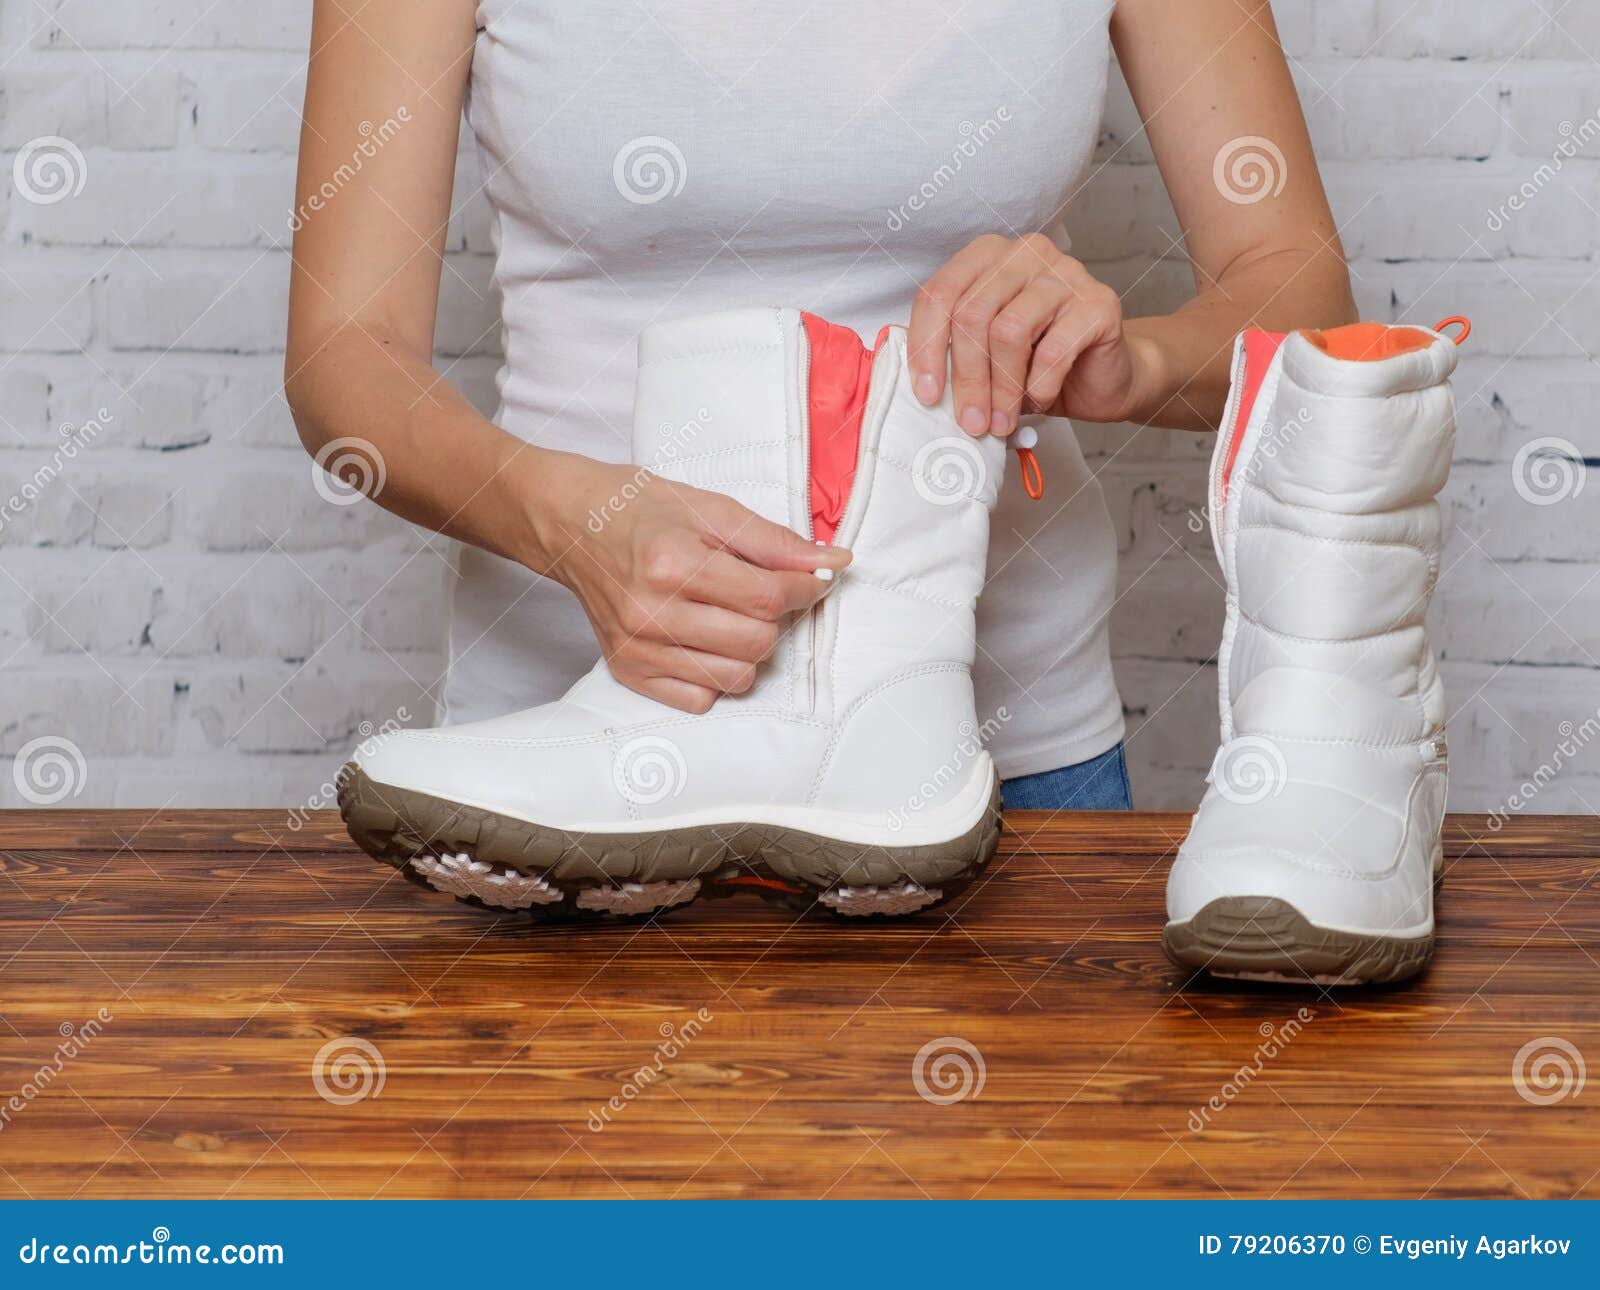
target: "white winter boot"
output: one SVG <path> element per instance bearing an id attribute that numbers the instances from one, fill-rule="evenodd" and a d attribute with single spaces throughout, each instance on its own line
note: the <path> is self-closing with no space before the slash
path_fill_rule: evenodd
<path id="1" fill-rule="evenodd" d="M 461 727 L 402 733 L 368 747 L 345 769 L 339 802 L 351 834 L 364 849 L 445 891 L 500 907 L 639 913 L 740 886 L 849 913 L 908 913 L 949 897 L 992 856 L 999 834 L 999 785 L 973 705 L 974 608 L 985 574 L 989 519 L 1003 469 L 1003 443 L 964 435 L 949 403 L 927 409 L 910 392 L 903 329 L 887 327 L 870 353 L 848 332 L 792 310 L 746 309 L 651 327 L 640 340 L 633 458 L 659 476 L 730 495 L 760 515 L 809 536 L 818 489 L 842 504 L 833 541 L 855 555 L 827 597 L 793 624 L 747 694 L 721 697 L 705 716 L 687 715 L 620 686 L 602 661 L 557 702 Z M 839 389 L 866 390 L 854 403 L 860 441 L 841 471 L 812 452 L 810 420 L 819 394 L 837 417 Z"/>
<path id="2" fill-rule="evenodd" d="M 1169 875 L 1164 948 L 1177 963 L 1229 976 L 1340 984 L 1400 980 L 1427 965 L 1434 943 L 1433 888 L 1442 866 L 1440 835 L 1446 796 L 1445 700 L 1423 622 L 1439 570 L 1442 520 L 1435 500 L 1451 462 L 1455 413 L 1448 378 L 1456 363 L 1455 345 L 1422 328 L 1360 324 L 1323 333 L 1246 333 L 1237 341 L 1232 392 L 1213 457 L 1209 503 L 1214 542 L 1227 584 L 1227 612 L 1218 661 L 1222 736 L 1203 801 Z"/>

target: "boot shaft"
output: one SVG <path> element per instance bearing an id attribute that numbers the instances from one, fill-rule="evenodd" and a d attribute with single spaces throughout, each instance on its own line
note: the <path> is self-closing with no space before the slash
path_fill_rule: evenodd
<path id="1" fill-rule="evenodd" d="M 1228 588 L 1228 612 L 1218 668 L 1224 739 L 1250 734 L 1345 740 L 1382 745 L 1424 739 L 1443 730 L 1443 698 L 1423 622 L 1439 571 L 1442 531 L 1436 495 L 1449 473 L 1455 415 L 1448 377 L 1456 361 L 1455 347 L 1443 336 L 1416 328 L 1362 324 L 1328 333 L 1245 333 L 1236 345 L 1233 391 L 1213 458 L 1210 497 L 1213 536 Z"/>
<path id="2" fill-rule="evenodd" d="M 774 706 L 829 722 L 878 687 L 919 669 L 969 669 L 975 653 L 974 612 L 986 565 L 989 514 L 1005 467 L 1001 441 L 967 437 L 956 424 L 949 391 L 938 407 L 924 407 L 911 393 L 904 329 L 886 327 L 869 353 L 852 336 L 791 309 L 744 309 L 654 325 L 641 336 L 633 433 L 634 461 L 663 478 L 728 495 L 763 517 L 810 537 L 822 522 L 855 557 L 823 602 L 793 622 L 750 693 L 718 702 Z M 839 392 L 860 389 L 854 408 Z"/>

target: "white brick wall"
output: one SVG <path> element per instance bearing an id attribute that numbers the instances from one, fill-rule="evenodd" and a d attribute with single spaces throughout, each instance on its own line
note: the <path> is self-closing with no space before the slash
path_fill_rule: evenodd
<path id="1" fill-rule="evenodd" d="M 44 467 L 46 486 L 0 529 L 0 757 L 44 736 L 70 739 L 87 767 L 74 805 L 286 805 L 315 800 L 364 722 L 428 719 L 443 652 L 443 549 L 367 504 L 332 507 L 318 497 L 278 391 L 293 171 L 309 0 L 250 6 L 199 0 L 38 0 L 0 7 L 0 160 L 9 176 L 18 149 L 42 135 L 63 135 L 84 153 L 88 180 L 74 198 L 42 205 L 0 185 L 0 498 L 20 495 Z M 1600 457 L 1600 216 L 1600 4 L 1546 0 L 1279 0 L 1277 7 L 1368 318 L 1427 322 L 1465 312 L 1477 327 L 1457 379 L 1462 431 L 1448 501 L 1453 526 L 1435 616 L 1452 706 L 1453 801 L 1487 810 L 1546 762 L 1562 769 L 1529 809 L 1585 811 L 1600 803 L 1600 748 L 1558 753 L 1563 721 L 1578 727 L 1600 707 L 1600 485 L 1549 506 L 1519 497 L 1511 466 L 1522 445 L 1554 435 Z M 1082 431 L 1119 531 L 1123 570 L 1113 632 L 1140 805 L 1179 808 L 1195 801 L 1215 737 L 1214 666 L 1221 607 L 1208 542 L 1188 522 L 1202 502 L 1208 439 L 1117 427 Z M 1177 228 L 1125 92 L 1117 89 L 1107 116 L 1098 170 L 1069 220 L 1077 250 L 1144 310 L 1173 308 L 1190 287 L 1185 265 L 1171 253 Z M 491 401 L 493 317 L 481 293 L 489 268 L 483 211 L 474 203 L 453 221 L 439 337 L 441 362 L 482 408 Z M 90 421 L 93 441 L 53 475 L 63 443 Z M 1524 209 L 1490 219 L 1526 183 Z M 1547 165 L 1567 141 L 1585 144 L 1553 171 Z M 0 802 L 21 801 L 5 773 Z"/>

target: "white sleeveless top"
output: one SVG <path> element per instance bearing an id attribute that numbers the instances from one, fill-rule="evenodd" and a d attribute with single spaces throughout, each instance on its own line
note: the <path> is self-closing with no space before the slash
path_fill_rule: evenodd
<path id="1" fill-rule="evenodd" d="M 506 348 L 496 424 L 532 443 L 622 462 L 628 450 L 637 335 L 651 321 L 749 305 L 793 306 L 853 327 L 869 342 L 884 322 L 906 322 L 916 286 L 974 236 L 1050 231 L 1092 156 L 1101 117 L 1113 0 L 994 0 L 978 6 L 908 0 L 816 0 L 800 5 L 759 0 L 482 0 L 468 105 L 494 221 Z M 991 748 L 1005 777 L 1081 762 L 1116 745 L 1124 727 L 1110 666 L 1106 619 L 1114 593 L 1115 539 L 1102 497 L 1065 420 L 1039 422 L 1046 499 L 1030 502 L 1013 467 L 994 518 L 989 580 L 979 606 L 976 681 L 979 718 L 999 726 Z M 453 594 L 446 719 L 457 723 L 554 699 L 592 664 L 599 650 L 579 603 L 562 586 L 474 548 L 462 548 Z"/>

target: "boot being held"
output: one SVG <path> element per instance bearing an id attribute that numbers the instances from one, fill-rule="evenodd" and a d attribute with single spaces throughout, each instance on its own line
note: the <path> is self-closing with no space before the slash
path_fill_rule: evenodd
<path id="1" fill-rule="evenodd" d="M 641 336 L 633 436 L 634 461 L 664 478 L 729 495 L 768 520 L 851 549 L 854 559 L 822 601 L 794 621 L 746 694 L 722 696 L 705 715 L 686 715 L 616 683 L 603 660 L 558 701 L 488 721 L 394 735 L 363 749 L 342 773 L 340 806 L 353 838 L 368 852 L 447 892 L 498 907 L 636 914 L 743 887 L 808 907 L 819 901 L 842 914 L 910 913 L 950 897 L 992 856 L 999 834 L 999 782 L 973 705 L 974 607 L 985 576 L 989 518 L 1004 467 L 1002 442 L 965 436 L 954 419 L 948 390 L 941 406 L 926 408 L 910 392 L 904 329 L 886 327 L 869 353 L 852 332 L 793 310 L 749 309 L 654 325 Z"/>
<path id="2" fill-rule="evenodd" d="M 1228 976 L 1339 984 L 1388 981 L 1415 974 L 1429 962 L 1434 944 L 1433 890 L 1442 868 L 1441 830 L 1446 798 L 1445 699 L 1423 622 L 1440 567 L 1441 519 L 1436 498 L 1450 467 L 1455 413 L 1448 378 L 1456 363 L 1456 347 L 1436 330 L 1358 324 L 1322 333 L 1246 333 L 1237 341 L 1232 394 L 1213 456 L 1209 500 L 1213 540 L 1228 589 L 1225 626 L 1218 657 L 1221 739 L 1203 800 L 1169 875 L 1164 947 L 1174 962 Z"/>

